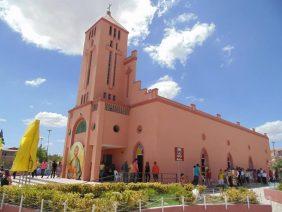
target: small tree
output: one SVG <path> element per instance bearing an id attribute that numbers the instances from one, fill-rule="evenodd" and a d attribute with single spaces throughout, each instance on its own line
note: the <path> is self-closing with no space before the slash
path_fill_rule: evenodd
<path id="1" fill-rule="evenodd" d="M 278 171 L 279 181 L 281 181 L 282 177 L 282 159 L 276 159 L 276 160 L 273 164 L 272 162 L 271 168 L 276 171 Z"/>
<path id="2" fill-rule="evenodd" d="M 41 146 L 43 145 L 40 145 L 37 152 L 37 156 L 39 163 L 41 163 L 45 160 L 46 162 L 47 158 L 47 150 L 43 147 Z"/>
<path id="3" fill-rule="evenodd" d="M 278 159 L 272 164 L 271 168 L 272 166 L 272 169 L 278 169 L 278 170 L 282 169 L 282 159 Z"/>

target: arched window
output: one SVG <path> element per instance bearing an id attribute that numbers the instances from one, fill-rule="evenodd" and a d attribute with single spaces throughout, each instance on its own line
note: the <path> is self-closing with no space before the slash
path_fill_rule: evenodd
<path id="1" fill-rule="evenodd" d="M 233 166 L 233 161 L 232 157 L 230 153 L 228 153 L 227 160 L 227 168 L 229 169 L 233 169 L 234 165 Z"/>
<path id="2" fill-rule="evenodd" d="M 253 161 L 251 157 L 249 157 L 249 169 L 254 169 Z"/>
<path id="3" fill-rule="evenodd" d="M 86 132 L 86 121 L 85 120 L 81 120 L 78 124 L 75 131 L 75 134 L 83 133 Z"/>

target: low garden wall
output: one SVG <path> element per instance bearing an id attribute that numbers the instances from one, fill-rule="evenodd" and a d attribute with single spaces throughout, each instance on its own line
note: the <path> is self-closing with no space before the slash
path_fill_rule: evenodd
<path id="1" fill-rule="evenodd" d="M 282 191 L 281 191 L 274 189 L 264 189 L 264 194 L 266 199 L 269 200 L 282 204 Z"/>
<path id="2" fill-rule="evenodd" d="M 0 209 L 1 212 L 3 211 L 4 212 L 19 212 L 19 206 L 16 206 L 8 204 L 4 204 L 2 208 L 3 209 Z M 21 212 L 38 212 L 39 210 L 34 209 L 22 208 Z"/>
<path id="3" fill-rule="evenodd" d="M 143 212 L 181 212 L 185 211 L 190 212 L 188 211 L 199 212 L 227 212 L 225 211 L 232 212 L 239 212 L 237 211 L 244 212 L 271 212 L 272 210 L 271 206 L 269 205 L 250 205 L 249 207 L 246 205 L 238 204 L 236 205 L 228 205 L 226 210 L 226 205 L 207 205 L 206 209 L 203 205 L 181 206 L 170 206 L 162 208 L 142 209 Z M 7 204 L 4 204 L 2 210 L 0 209 L 1 212 L 18 212 L 20 207 Z M 22 208 L 22 212 L 37 212 L 40 210 L 38 209 L 32 209 Z"/>
<path id="4" fill-rule="evenodd" d="M 202 205 L 200 205 L 184 206 L 184 210 L 183 211 L 183 206 L 177 206 L 165 207 L 163 211 L 168 212 L 181 212 L 185 211 L 189 212 L 193 211 L 194 212 L 227 212 L 225 211 L 232 212 L 271 212 L 272 210 L 271 206 L 269 205 L 251 205 L 248 209 L 248 205 L 237 204 L 235 205 L 228 205 L 227 210 L 225 206 L 226 205 L 208 205 L 206 208 Z M 152 208 L 154 209 L 149 209 L 143 210 L 141 211 L 148 212 L 162 212 L 162 208 Z"/>

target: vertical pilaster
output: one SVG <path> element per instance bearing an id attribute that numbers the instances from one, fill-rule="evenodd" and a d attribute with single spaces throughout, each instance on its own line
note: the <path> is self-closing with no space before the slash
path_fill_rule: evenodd
<path id="1" fill-rule="evenodd" d="M 105 103 L 101 101 L 98 102 L 97 119 L 97 138 L 93 146 L 92 154 L 92 158 L 91 177 L 91 181 L 99 179 L 99 174 L 101 158 L 102 149 L 103 131 L 104 125 L 105 107 Z"/>

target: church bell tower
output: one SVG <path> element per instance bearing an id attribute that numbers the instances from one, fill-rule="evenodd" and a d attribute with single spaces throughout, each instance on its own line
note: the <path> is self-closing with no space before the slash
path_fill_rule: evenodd
<path id="1" fill-rule="evenodd" d="M 128 31 L 113 18 L 109 7 L 106 15 L 97 21 L 85 34 L 85 38 L 82 63 L 80 75 L 79 89 L 76 104 L 76 106 L 86 103 L 95 99 L 101 98 L 122 103 L 125 99 L 125 79 L 123 71 L 123 62 L 127 54 Z"/>

